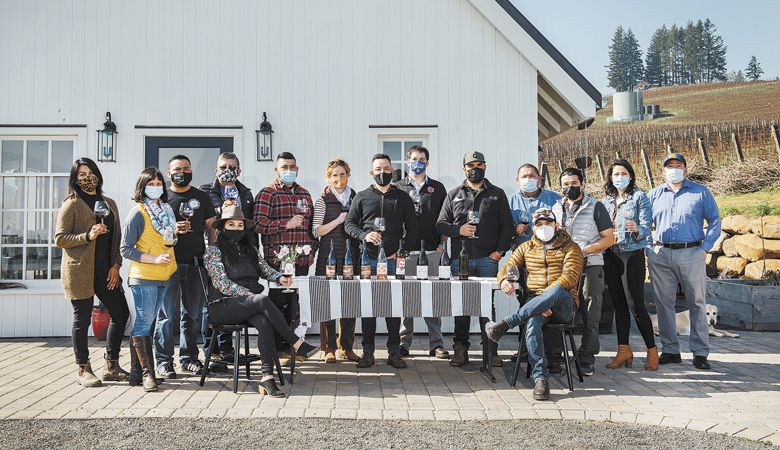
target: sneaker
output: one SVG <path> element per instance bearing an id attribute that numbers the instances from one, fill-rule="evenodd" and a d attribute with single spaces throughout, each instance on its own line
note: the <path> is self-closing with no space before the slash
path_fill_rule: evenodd
<path id="1" fill-rule="evenodd" d="M 550 396 L 549 383 L 545 380 L 540 379 L 536 381 L 533 391 L 533 399 L 539 401 L 545 401 L 549 400 Z"/>
<path id="2" fill-rule="evenodd" d="M 387 360 L 387 364 L 393 367 L 398 369 L 402 368 L 406 368 L 407 366 L 406 362 L 402 359 L 398 353 L 390 353 L 388 358 Z"/>
<path id="3" fill-rule="evenodd" d="M 445 349 L 443 347 L 439 346 L 429 352 L 429 355 L 434 357 L 438 359 L 448 359 L 451 357 L 450 356 L 449 352 Z"/>
<path id="4" fill-rule="evenodd" d="M 188 360 L 182 364 L 182 370 L 189 372 L 195 375 L 201 375 L 203 370 L 203 365 L 200 360 L 196 359 L 191 359 L 193 360 Z"/>
<path id="5" fill-rule="evenodd" d="M 594 366 L 592 363 L 582 362 L 581 365 L 581 369 L 584 376 L 593 376 L 594 374 Z"/>
<path id="6" fill-rule="evenodd" d="M 166 379 L 176 379 L 177 375 L 174 369 L 173 363 L 166 362 L 161 364 L 157 368 L 157 374 L 159 378 Z"/>
<path id="7" fill-rule="evenodd" d="M 399 355 L 401 358 L 409 356 L 410 352 L 409 351 L 406 347 L 402 346 L 400 346 L 399 353 Z"/>

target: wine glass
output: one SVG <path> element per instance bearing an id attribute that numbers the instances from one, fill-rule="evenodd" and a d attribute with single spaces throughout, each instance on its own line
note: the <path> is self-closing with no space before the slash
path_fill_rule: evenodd
<path id="1" fill-rule="evenodd" d="M 305 216 L 307 213 L 309 208 L 308 207 L 308 202 L 304 199 L 298 199 L 296 205 L 296 209 L 298 213 Z"/>
<path id="2" fill-rule="evenodd" d="M 415 212 L 418 214 L 422 213 L 421 212 L 421 197 L 418 191 L 417 191 L 413 189 L 413 190 L 409 192 L 409 194 L 414 204 Z"/>
<path id="3" fill-rule="evenodd" d="M 239 197 L 239 193 L 238 189 L 234 186 L 226 186 L 224 189 L 224 195 L 223 193 L 224 200 L 231 200 L 235 202 Z"/>
<path id="4" fill-rule="evenodd" d="M 386 228 L 386 222 L 384 217 L 376 217 L 374 220 L 374 230 L 380 233 L 384 232 Z"/>
<path id="5" fill-rule="evenodd" d="M 179 211 L 180 215 L 190 224 L 190 218 L 194 215 L 194 210 L 188 202 L 183 202 L 180 204 Z M 190 225 L 190 229 L 188 229 L 188 233 L 192 231 Z"/>
<path id="6" fill-rule="evenodd" d="M 176 236 L 174 230 L 170 229 L 165 229 L 162 234 L 163 242 L 166 247 L 173 247 L 176 243 Z"/>
<path id="7" fill-rule="evenodd" d="M 94 206 L 94 213 L 97 219 L 99 219 L 101 224 L 104 224 L 104 220 L 109 214 L 109 209 L 106 202 L 102 200 L 97 200 Z"/>
<path id="8" fill-rule="evenodd" d="M 478 225 L 480 221 L 480 218 L 479 211 L 469 211 L 468 214 L 468 223 L 474 225 Z M 475 235 L 469 236 L 469 239 L 478 239 L 478 238 L 475 231 Z"/>
<path id="9" fill-rule="evenodd" d="M 295 274 L 295 267 L 294 263 L 286 262 L 282 264 L 282 274 L 289 277 L 293 278 Z M 281 293 L 292 293 L 295 291 L 291 287 L 287 286 Z"/>
<path id="10" fill-rule="evenodd" d="M 506 280 L 507 280 L 513 283 L 518 281 L 520 276 L 519 268 L 515 265 L 508 265 L 506 268 L 505 272 Z"/>

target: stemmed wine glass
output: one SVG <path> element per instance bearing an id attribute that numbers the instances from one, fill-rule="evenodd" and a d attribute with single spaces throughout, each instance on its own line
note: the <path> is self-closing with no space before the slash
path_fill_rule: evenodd
<path id="1" fill-rule="evenodd" d="M 109 209 L 106 202 L 102 200 L 95 201 L 94 210 L 93 208 L 96 219 L 99 219 L 101 224 L 104 224 L 104 220 L 109 214 Z"/>
<path id="2" fill-rule="evenodd" d="M 190 206 L 189 202 L 183 202 L 180 204 L 179 211 L 180 215 L 190 224 L 190 219 L 194 214 L 194 209 Z M 191 225 L 187 232 L 191 232 Z"/>
<path id="3" fill-rule="evenodd" d="M 234 186 L 226 186 L 224 189 L 224 199 L 227 200 L 233 200 L 234 202 L 238 199 L 239 195 L 239 193 L 238 189 Z"/>
<path id="4" fill-rule="evenodd" d="M 384 232 L 386 228 L 386 222 L 384 217 L 376 217 L 374 220 L 374 230 L 380 233 Z"/>
<path id="5" fill-rule="evenodd" d="M 474 225 L 478 225 L 480 221 L 480 218 L 479 211 L 469 211 L 468 214 L 468 223 Z M 478 239 L 476 232 L 471 236 L 469 236 L 469 239 Z"/>
<path id="6" fill-rule="evenodd" d="M 518 281 L 520 276 L 519 268 L 515 265 L 509 265 L 508 267 L 507 265 L 505 272 L 506 280 L 507 280 L 513 283 Z"/>
<path id="7" fill-rule="evenodd" d="M 309 207 L 308 208 L 308 203 L 307 201 L 303 199 L 299 199 L 296 204 L 296 208 L 297 212 L 305 216 L 307 214 Z"/>
<path id="8" fill-rule="evenodd" d="M 413 189 L 409 194 L 414 204 L 415 212 L 418 214 L 422 213 L 421 212 L 421 198 L 419 192 Z"/>

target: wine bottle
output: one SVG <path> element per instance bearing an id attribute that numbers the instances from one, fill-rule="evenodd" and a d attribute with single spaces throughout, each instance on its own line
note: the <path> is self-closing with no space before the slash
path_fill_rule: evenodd
<path id="1" fill-rule="evenodd" d="M 346 247 L 344 259 L 344 264 L 342 268 L 342 278 L 345 280 L 352 280 L 354 277 L 354 265 L 353 256 L 351 248 L 351 244 L 349 240 L 346 240 Z"/>
<path id="2" fill-rule="evenodd" d="M 378 252 L 377 264 L 376 279 L 381 280 L 388 280 L 388 262 L 385 250 L 384 249 L 383 243 L 380 242 L 379 253 Z"/>
<path id="3" fill-rule="evenodd" d="M 421 239 L 420 253 L 418 256 L 416 272 L 416 278 L 419 280 L 424 280 L 428 278 L 428 265 L 427 254 L 425 250 L 425 241 Z"/>
<path id="4" fill-rule="evenodd" d="M 361 250 L 360 263 L 360 279 L 370 279 L 371 275 L 371 267 L 367 251 L 367 243 L 363 242 Z"/>
<path id="5" fill-rule="evenodd" d="M 467 241 L 462 240 L 462 244 L 461 249 L 459 256 L 459 263 L 458 280 L 469 280 L 469 273 L 468 269 L 469 263 L 469 258 L 466 247 Z"/>
<path id="6" fill-rule="evenodd" d="M 401 238 L 399 244 L 399 249 L 396 255 L 396 271 L 395 278 L 399 280 L 405 279 L 406 263 L 407 252 L 404 248 L 404 242 Z"/>
<path id="7" fill-rule="evenodd" d="M 333 239 L 330 242 L 330 247 L 326 263 L 326 278 L 330 280 L 336 279 L 336 257 L 335 253 Z"/>
<path id="8" fill-rule="evenodd" d="M 446 242 L 443 246 L 443 251 L 440 258 L 439 263 L 439 274 L 438 278 L 441 280 L 449 280 L 451 277 L 451 260 L 447 250 Z"/>

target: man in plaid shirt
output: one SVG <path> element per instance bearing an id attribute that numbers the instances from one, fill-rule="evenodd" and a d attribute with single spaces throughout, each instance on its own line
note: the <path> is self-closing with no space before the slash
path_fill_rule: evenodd
<path id="1" fill-rule="evenodd" d="M 295 276 L 308 276 L 309 268 L 313 263 L 318 243 L 312 232 L 313 201 L 308 191 L 296 183 L 298 168 L 294 154 L 284 151 L 277 156 L 274 170 L 277 176 L 271 185 L 261 189 L 255 197 L 254 214 L 255 230 L 262 238 L 264 260 L 275 269 L 279 269 L 280 265 L 275 259 L 275 253 L 283 246 L 291 247 L 310 245 L 313 251 L 308 255 L 301 254 L 296 261 Z M 291 322 L 290 311 L 287 307 L 291 301 L 297 302 L 297 294 L 283 294 L 280 290 L 274 289 L 269 292 L 270 299 L 285 313 L 285 317 Z M 306 202 L 306 212 L 302 213 L 298 211 L 298 201 Z M 277 350 L 282 350 L 286 348 L 277 335 Z"/>

